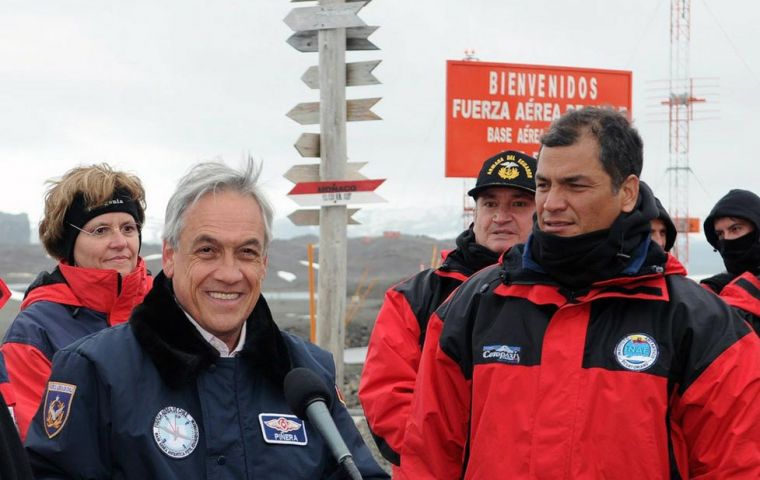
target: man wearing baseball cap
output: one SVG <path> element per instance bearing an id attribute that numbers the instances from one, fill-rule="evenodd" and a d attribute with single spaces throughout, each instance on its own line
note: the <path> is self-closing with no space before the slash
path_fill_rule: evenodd
<path id="1" fill-rule="evenodd" d="M 441 266 L 423 271 L 388 289 L 373 330 L 359 388 L 359 395 L 368 423 L 382 455 L 396 466 L 401 465 L 400 450 L 403 440 L 405 424 L 410 411 L 417 372 L 429 317 L 435 310 L 462 282 L 481 269 L 496 263 L 502 254 L 516 244 L 526 242 L 533 225 L 536 159 L 516 151 L 504 151 L 486 160 L 481 169 L 474 187 L 467 193 L 475 199 L 473 224 L 456 238 L 456 249 L 442 253 L 443 260 Z"/>

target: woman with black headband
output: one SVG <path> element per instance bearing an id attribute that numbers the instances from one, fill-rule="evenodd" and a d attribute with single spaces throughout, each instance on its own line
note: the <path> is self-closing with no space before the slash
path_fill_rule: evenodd
<path id="1" fill-rule="evenodd" d="M 19 314 L 8 329 L 1 348 L 16 397 L 15 413 L 21 437 L 25 438 L 27 429 L 41 402 L 53 356 L 58 350 L 89 334 L 126 321 L 135 305 L 140 303 L 153 283 L 139 254 L 141 243 L 141 227 L 145 218 L 145 193 L 139 178 L 131 174 L 115 171 L 107 164 L 73 168 L 59 180 L 50 181 L 46 195 L 44 216 L 39 227 L 39 237 L 48 254 L 60 262 L 52 272 L 42 272 L 28 288 Z M 64 416 L 55 412 L 44 412 L 46 422 L 61 421 Z"/>

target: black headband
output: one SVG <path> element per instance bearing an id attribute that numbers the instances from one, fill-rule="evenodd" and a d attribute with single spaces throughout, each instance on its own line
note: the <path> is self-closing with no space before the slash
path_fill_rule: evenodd
<path id="1" fill-rule="evenodd" d="M 63 242 L 67 255 L 66 259 L 70 265 L 74 265 L 74 246 L 81 229 L 91 220 L 96 217 L 104 214 L 116 212 L 122 212 L 130 214 L 134 219 L 136 223 L 141 224 L 144 218 L 140 213 L 138 204 L 125 189 L 116 189 L 111 199 L 100 205 L 93 207 L 87 207 L 83 193 L 77 194 L 72 203 L 67 210 L 64 219 L 64 235 Z"/>

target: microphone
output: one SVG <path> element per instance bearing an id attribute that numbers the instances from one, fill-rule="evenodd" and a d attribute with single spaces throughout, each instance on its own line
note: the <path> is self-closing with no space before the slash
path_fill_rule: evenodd
<path id="1" fill-rule="evenodd" d="M 362 477 L 347 446 L 341 436 L 335 424 L 329 411 L 331 400 L 330 392 L 321 377 L 310 369 L 301 367 L 293 368 L 284 378 L 284 392 L 285 398 L 290 408 L 299 418 L 310 421 L 321 435 L 339 465 L 343 467 L 351 480 L 361 480 Z"/>

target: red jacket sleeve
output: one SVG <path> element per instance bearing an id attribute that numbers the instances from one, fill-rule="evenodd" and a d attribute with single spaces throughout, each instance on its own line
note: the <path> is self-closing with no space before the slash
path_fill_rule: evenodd
<path id="1" fill-rule="evenodd" d="M 755 292 L 760 292 L 760 280 L 754 275 L 748 272 L 746 272 L 730 283 L 720 292 L 720 297 L 727 303 L 732 306 L 739 308 L 756 316 L 760 316 L 760 300 L 747 290 L 750 289 Z"/>
<path id="2" fill-rule="evenodd" d="M 402 449 L 402 462 L 396 478 L 410 480 L 428 479 L 433 480 L 460 479 L 462 470 L 469 420 L 471 381 L 465 378 L 459 365 L 450 358 L 439 346 L 439 340 L 444 324 L 435 313 L 430 319 L 415 387 L 416 392 L 407 426 Z"/>
<path id="3" fill-rule="evenodd" d="M 751 332 L 743 337 L 718 357 L 683 394 L 681 398 L 674 399 L 672 420 L 675 435 L 684 436 L 687 452 L 675 452 L 688 467 L 688 478 L 695 480 L 714 480 L 732 478 L 760 478 L 760 387 L 760 339 Z"/>
<path id="4" fill-rule="evenodd" d="M 30 424 L 41 402 L 41 397 L 45 389 L 47 381 L 51 371 L 51 363 L 40 351 L 31 345 L 19 343 L 7 343 L 2 345 L 2 352 L 4 356 L 9 378 L 16 398 L 16 404 L 14 410 L 22 441 L 26 438 L 26 434 Z"/>
<path id="5" fill-rule="evenodd" d="M 421 333 L 418 321 L 404 295 L 390 288 L 387 292 L 371 335 L 358 393 L 368 423 L 373 434 L 383 440 L 397 455 L 401 448 L 405 426 L 411 406 L 421 351 L 419 343 Z M 383 451 L 385 458 L 391 455 Z"/>

